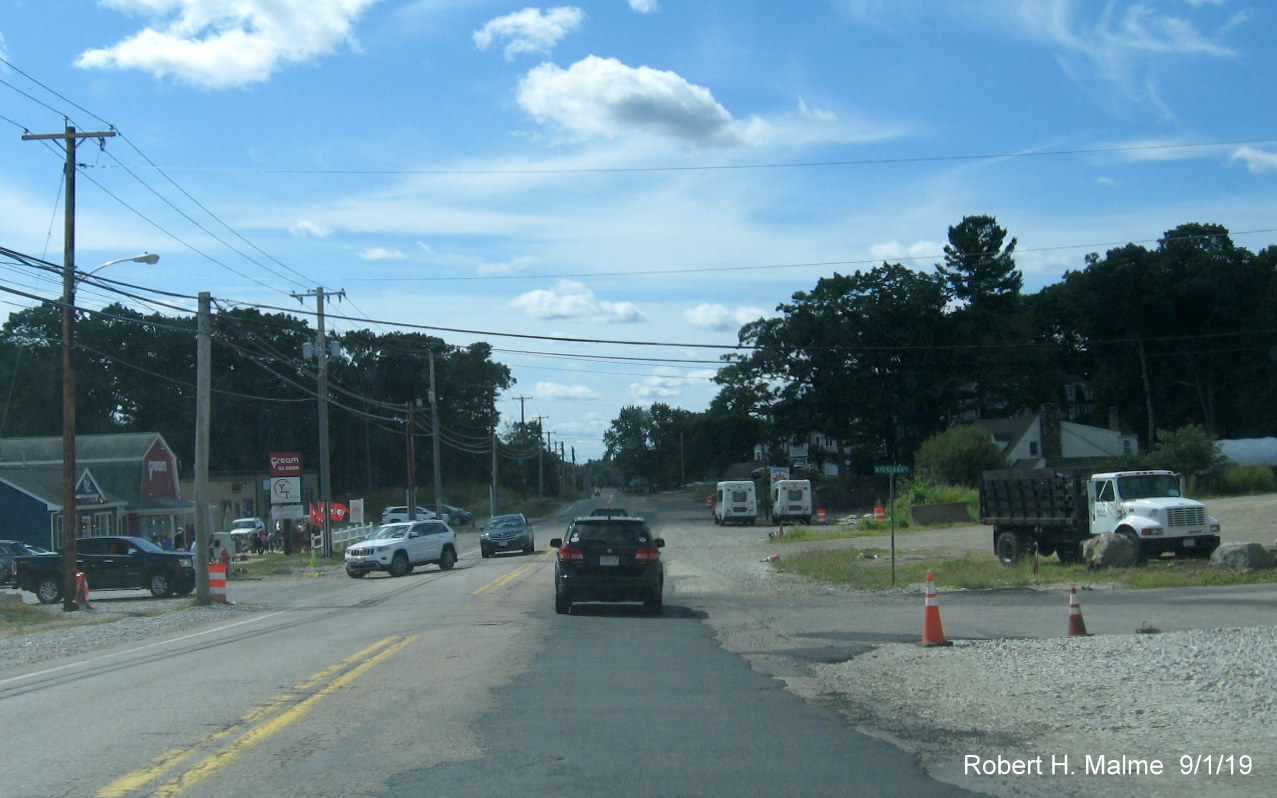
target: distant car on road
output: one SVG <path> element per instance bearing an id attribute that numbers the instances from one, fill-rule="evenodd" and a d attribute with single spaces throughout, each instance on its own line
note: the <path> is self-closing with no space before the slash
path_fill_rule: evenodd
<path id="1" fill-rule="evenodd" d="M 620 602 L 641 601 L 648 613 L 661 613 L 663 606 L 663 566 L 659 550 L 665 546 L 664 540 L 652 534 L 645 521 L 639 518 L 603 517 L 591 516 L 574 520 L 563 539 L 555 538 L 549 544 L 558 550 L 555 568 L 555 608 L 557 613 L 568 614 L 576 602 Z"/>
<path id="2" fill-rule="evenodd" d="M 408 506 L 391 506 L 384 509 L 381 516 L 381 523 L 384 524 L 416 520 L 436 520 L 437 517 L 433 511 L 422 505 L 418 505 L 415 519 L 409 517 Z"/>
<path id="3" fill-rule="evenodd" d="M 517 550 L 530 554 L 535 550 L 534 529 L 522 513 L 493 516 L 483 528 L 480 538 L 481 556 L 485 558 L 501 553 Z"/>
<path id="4" fill-rule="evenodd" d="M 473 525 L 473 518 L 472 513 L 462 508 L 457 507 L 444 504 L 444 519 L 448 522 L 450 526 Z M 432 513 L 435 513 L 435 504 L 429 504 L 424 507 Z"/>
<path id="5" fill-rule="evenodd" d="M 629 513 L 624 508 L 614 507 L 596 507 L 590 511 L 590 517 L 628 517 Z"/>
<path id="6" fill-rule="evenodd" d="M 416 566 L 435 563 L 443 570 L 450 570 L 456 562 L 456 535 L 446 522 L 438 520 L 385 523 L 363 540 L 347 549 L 344 556 L 346 573 L 353 578 L 361 578 L 373 571 L 387 571 L 392 578 L 408 575 Z"/>

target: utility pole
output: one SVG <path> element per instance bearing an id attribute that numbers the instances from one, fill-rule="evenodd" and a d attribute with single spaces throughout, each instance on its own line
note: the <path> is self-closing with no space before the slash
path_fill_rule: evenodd
<path id="1" fill-rule="evenodd" d="M 521 412 L 520 419 L 520 425 L 525 427 L 525 401 L 533 397 L 525 396 L 517 396 L 512 398 L 516 398 L 520 403 Z"/>
<path id="2" fill-rule="evenodd" d="M 414 417 L 415 401 L 411 400 L 406 403 L 406 469 L 407 485 L 406 504 L 408 516 L 411 520 L 416 520 L 416 508 L 417 504 L 415 480 L 415 421 Z"/>
<path id="3" fill-rule="evenodd" d="M 435 377 L 435 362 L 433 349 L 428 351 L 429 359 L 429 374 L 430 382 L 429 397 L 432 419 L 432 450 L 435 504 L 435 513 L 437 518 L 445 519 L 446 514 L 444 510 L 442 488 L 440 433 L 439 416 Z"/>
<path id="4" fill-rule="evenodd" d="M 325 332 L 325 316 L 324 305 L 326 296 L 345 297 L 344 289 L 336 292 L 326 292 L 321 285 L 315 291 L 291 295 L 300 301 L 313 296 L 317 301 L 317 337 L 316 341 L 319 451 L 320 457 L 320 504 L 322 516 L 322 553 L 325 558 L 331 558 L 333 554 L 330 524 L 331 489 L 330 475 L 327 367 L 328 350 Z"/>
<path id="5" fill-rule="evenodd" d="M 544 449 L 542 437 L 542 430 L 540 424 L 542 420 L 549 419 L 545 416 L 535 416 L 534 421 L 538 423 L 538 446 L 537 450 L 538 466 L 538 499 L 544 499 L 544 476 L 543 455 Z"/>
<path id="6" fill-rule="evenodd" d="M 115 136 L 115 132 L 80 133 L 68 124 L 62 134 L 25 134 L 22 140 L 63 140 L 65 148 L 64 264 L 61 328 L 62 340 L 62 449 L 63 457 L 62 482 L 63 504 L 63 612 L 77 611 L 76 592 L 76 576 L 77 566 L 76 543 L 79 532 L 79 521 L 75 487 L 76 467 L 76 375 L 73 349 L 74 337 L 75 245 L 75 180 L 76 172 L 75 153 L 79 140 L 86 138 L 104 139 Z"/>
<path id="7" fill-rule="evenodd" d="M 208 575 L 209 543 L 210 532 L 208 520 L 208 483 L 211 383 L 211 325 L 210 312 L 211 300 L 209 292 L 201 292 L 198 296 L 197 329 L 197 369 L 196 420 L 194 492 L 196 545 L 195 550 L 196 574 L 196 603 L 204 606 L 210 603 L 210 595 Z"/>

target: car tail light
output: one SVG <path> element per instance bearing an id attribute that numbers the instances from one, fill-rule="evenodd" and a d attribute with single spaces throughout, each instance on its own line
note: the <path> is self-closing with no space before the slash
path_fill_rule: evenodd
<path id="1" fill-rule="evenodd" d="M 647 561 L 647 562 L 659 560 L 660 550 L 655 547 L 639 548 L 635 553 L 634 557 L 635 561 Z"/>
<path id="2" fill-rule="evenodd" d="M 570 546 L 565 546 L 559 549 L 558 556 L 561 562 L 584 562 L 585 558 L 585 553 L 583 549 Z"/>

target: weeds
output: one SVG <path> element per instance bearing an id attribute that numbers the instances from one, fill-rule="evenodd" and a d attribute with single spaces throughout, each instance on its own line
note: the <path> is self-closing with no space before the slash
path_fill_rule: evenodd
<path id="1" fill-rule="evenodd" d="M 1013 567 L 1003 566 L 993 555 L 974 555 L 912 554 L 896 557 L 895 586 L 900 587 L 924 582 L 927 571 L 934 572 L 938 584 L 953 588 L 973 590 L 1049 585 L 1074 585 L 1099 581 L 1135 589 L 1183 586 L 1221 586 L 1277 582 L 1277 570 L 1243 572 L 1217 569 L 1200 560 L 1156 560 L 1131 568 L 1091 571 L 1081 564 L 1064 565 L 1052 559 L 1025 560 Z M 885 551 L 848 549 L 803 552 L 786 556 L 774 565 L 775 569 L 810 579 L 868 590 L 883 590 L 892 587 L 890 556 Z"/>

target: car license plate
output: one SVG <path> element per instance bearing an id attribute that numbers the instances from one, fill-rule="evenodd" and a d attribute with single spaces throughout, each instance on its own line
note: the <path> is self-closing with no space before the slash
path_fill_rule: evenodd
<path id="1" fill-rule="evenodd" d="M 499 546 L 501 547 L 505 547 L 508 545 L 508 541 L 499 541 Z"/>
<path id="2" fill-rule="evenodd" d="M 1195 539 L 1188 538 L 1183 541 L 1183 545 L 1185 548 L 1194 547 L 1196 542 Z"/>
<path id="3" fill-rule="evenodd" d="M 599 558 L 599 566 L 619 566 L 619 555 L 601 555 Z"/>

